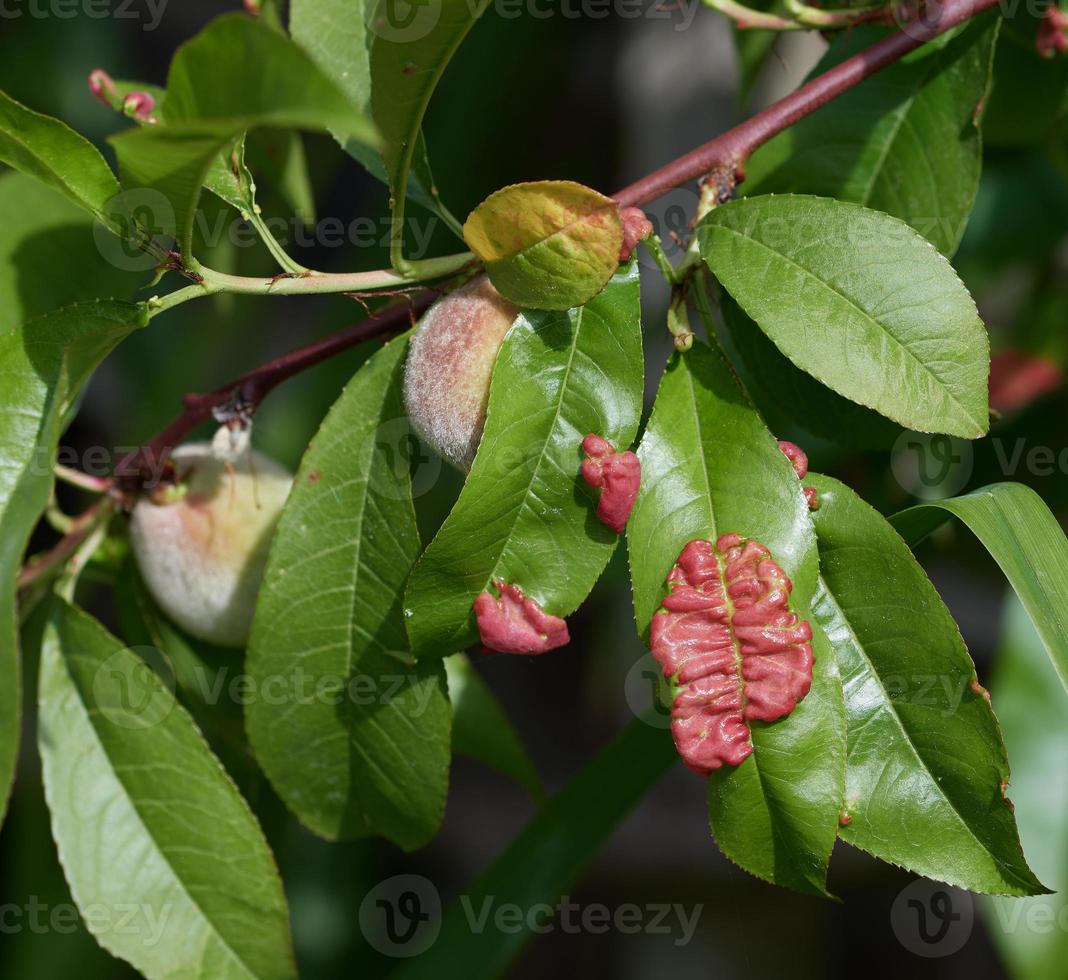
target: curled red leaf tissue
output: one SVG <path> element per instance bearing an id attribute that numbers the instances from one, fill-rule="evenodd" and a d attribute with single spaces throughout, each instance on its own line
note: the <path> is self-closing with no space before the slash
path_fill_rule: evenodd
<path id="1" fill-rule="evenodd" d="M 786 440 L 779 440 L 778 445 L 781 451 L 786 455 L 799 479 L 803 480 L 808 472 L 808 458 L 803 449 L 795 444 Z M 803 487 L 803 491 L 810 510 L 819 510 L 820 503 L 818 493 L 814 487 Z"/>
<path id="2" fill-rule="evenodd" d="M 752 753 L 749 721 L 772 722 L 789 714 L 810 689 L 814 659 L 811 644 L 812 628 L 787 607 L 793 583 L 763 545 L 735 534 L 721 536 L 715 544 L 699 538 L 686 544 L 668 578 L 669 593 L 651 624 L 651 650 L 676 691 L 671 711 L 673 739 L 684 763 L 693 771 L 704 776 L 723 765 L 738 765 Z"/>
<path id="3" fill-rule="evenodd" d="M 601 521 L 617 533 L 623 533 L 640 488 L 641 468 L 637 455 L 629 451 L 619 453 L 609 441 L 594 434 L 588 434 L 583 441 L 582 448 L 587 457 L 582 464 L 582 474 L 587 483 L 603 490 L 595 512 Z"/>
<path id="4" fill-rule="evenodd" d="M 494 580 L 499 593 L 499 598 L 486 590 L 475 598 L 474 607 L 482 645 L 490 652 L 517 654 L 539 654 L 567 644 L 570 640 L 566 622 L 561 618 L 548 614 L 533 599 L 527 598 L 519 587 L 510 583 Z"/>

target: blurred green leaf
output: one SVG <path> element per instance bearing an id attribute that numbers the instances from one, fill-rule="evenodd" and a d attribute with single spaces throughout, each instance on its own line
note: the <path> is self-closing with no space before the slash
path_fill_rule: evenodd
<path id="1" fill-rule="evenodd" d="M 982 903 L 987 931 L 1004 958 L 1010 975 L 1021 980 L 1061 980 L 1068 955 L 1068 899 L 1068 768 L 1064 764 L 1064 749 L 1068 736 L 1068 703 L 1053 680 L 1044 646 L 1020 601 L 1012 596 L 1006 604 L 1001 643 L 997 656 L 991 690 L 1013 768 L 1011 791 L 1022 842 L 1038 874 L 1051 883 L 1059 894 L 1021 899 L 993 898 Z"/>
<path id="2" fill-rule="evenodd" d="M 449 693 L 453 709 L 453 751 L 465 754 L 510 777 L 537 799 L 541 799 L 543 792 L 539 776 L 525 748 L 506 713 L 488 686 L 475 669 L 465 654 L 456 654 L 445 659 Z"/>
<path id="3" fill-rule="evenodd" d="M 0 818 L 4 812 L 13 776 L 19 736 L 21 704 L 18 643 L 17 576 L 30 535 L 47 504 L 53 485 L 52 468 L 65 414 L 99 362 L 127 335 L 147 322 L 142 307 L 113 301 L 98 301 L 74 305 L 44 315 L 0 335 L 0 486 Z"/>
<path id="4" fill-rule="evenodd" d="M 1003 25 L 993 67 L 994 83 L 989 105 L 984 115 L 983 129 L 985 141 L 995 146 L 1013 146 L 1043 144 L 1058 133 L 1063 139 L 1068 111 L 1068 60 L 1063 57 L 1041 58 L 1036 51 L 1036 37 L 1046 6 L 1023 6 L 1012 9 L 1005 8 Z"/>
<path id="5" fill-rule="evenodd" d="M 447 65 L 474 24 L 488 6 L 489 0 L 440 0 L 436 3 L 399 6 L 392 0 L 365 0 L 374 6 L 367 26 L 373 38 L 370 42 L 371 105 L 373 118 L 383 137 L 382 152 L 391 196 L 393 249 L 396 258 L 403 243 L 403 216 L 413 161 L 425 158 L 425 150 L 420 154 L 422 121 L 433 93 Z"/>
<path id="6" fill-rule="evenodd" d="M 787 195 L 742 199 L 714 209 L 697 229 L 703 257 L 724 288 L 794 364 L 840 394 L 917 431 L 937 431 L 974 439 L 988 430 L 987 382 L 990 343 L 973 301 L 946 259 L 906 224 L 881 212 L 826 198 Z"/>
<path id="7" fill-rule="evenodd" d="M 90 142 L 60 121 L 32 111 L 0 92 L 0 161 L 56 189 L 76 204 L 104 222 L 109 223 L 107 203 L 119 192 L 119 184 L 105 160 Z"/>
<path id="8" fill-rule="evenodd" d="M 1040 496 L 1026 485 L 999 482 L 960 497 L 923 503 L 894 515 L 891 522 L 910 544 L 916 545 L 953 516 L 965 523 L 980 540 L 1001 568 L 1031 617 L 1063 686 L 1068 692 L 1068 541 L 1060 525 Z"/>
<path id="9" fill-rule="evenodd" d="M 444 812 L 450 754 L 450 712 L 444 670 L 439 661 L 416 665 L 409 654 L 401 607 L 403 585 L 421 547 L 412 502 L 407 450 L 410 437 L 401 388 L 407 340 L 399 338 L 377 353 L 360 369 L 331 410 L 304 457 L 273 542 L 252 629 L 246 665 L 255 690 L 265 694 L 248 704 L 246 726 L 256 755 L 279 795 L 310 829 L 329 839 L 377 833 L 410 850 L 422 845 L 434 835 Z"/>
<path id="10" fill-rule="evenodd" d="M 371 111 L 371 50 L 378 38 L 374 26 L 368 27 L 364 20 L 376 10 L 374 0 L 365 8 L 364 0 L 291 0 L 290 27 L 294 40 L 303 47 L 323 72 L 348 94 L 351 100 L 367 113 Z M 407 197 L 429 209 L 446 215 L 438 200 L 421 130 L 417 135 L 407 185 Z M 339 140 L 349 154 L 364 166 L 370 174 L 388 185 L 389 177 L 381 155 L 374 148 L 342 136 Z M 415 4 L 415 23 L 422 23 L 423 10 Z M 396 6 L 386 9 L 387 27 L 395 15 Z M 391 31 L 382 33 L 392 39 Z"/>
<path id="11" fill-rule="evenodd" d="M 116 258 L 107 246 L 121 246 L 109 233 L 94 227 L 93 219 L 81 208 L 53 189 L 24 174 L 8 172 L 0 175 L 0 335 L 41 314 L 92 297 L 129 297 L 141 285 L 143 274 L 124 270 L 109 259 Z M 105 246 L 102 252 L 98 238 L 101 234 Z"/>
<path id="12" fill-rule="evenodd" d="M 146 188 L 159 193 L 169 205 L 169 210 L 160 200 L 154 209 L 154 230 L 175 235 L 187 255 L 200 188 L 217 162 L 217 155 L 231 146 L 247 130 L 261 126 L 302 128 L 336 132 L 372 145 L 376 141 L 373 127 L 364 115 L 295 43 L 266 24 L 237 13 L 217 19 L 176 53 L 168 75 L 165 122 L 123 132 L 112 138 L 119 160 L 125 188 Z M 249 72 L 249 64 L 258 66 L 256 72 Z"/>
<path id="13" fill-rule="evenodd" d="M 641 490 L 627 529 L 636 621 L 643 637 L 666 592 L 666 579 L 686 544 L 696 538 L 715 542 L 721 534 L 737 533 L 762 543 L 793 581 L 791 607 L 807 620 L 818 573 L 816 543 L 803 494 L 791 466 L 740 387 L 722 353 L 697 342 L 691 350 L 669 361 L 639 453 L 642 465 Z M 760 878 L 810 893 L 825 894 L 826 870 L 835 837 L 843 790 L 845 731 L 841 691 L 834 659 L 818 636 L 813 640 L 816 657 L 812 688 L 789 716 L 770 724 L 751 724 L 752 754 L 737 767 L 725 767 L 709 776 L 709 814 L 716 841 L 729 858 Z"/>
<path id="14" fill-rule="evenodd" d="M 397 973 L 398 980 L 481 980 L 501 976 L 531 936 L 525 929 L 478 929 L 470 918 L 488 908 L 514 907 L 529 910 L 558 905 L 604 841 L 635 804 L 661 780 L 677 758 L 664 732 L 639 719 L 593 758 L 543 809 L 476 883 L 465 891 L 463 904 L 450 907 L 444 919 L 441 932 L 431 949 L 414 959 Z M 531 916 L 523 920 L 528 929 Z"/>
<path id="15" fill-rule="evenodd" d="M 848 757 L 842 838 L 884 860 L 956 886 L 983 893 L 1029 895 L 1045 892 L 1023 857 L 1011 808 L 1002 794 L 1010 773 L 997 722 L 954 620 L 909 549 L 886 520 L 846 486 L 830 478 L 809 474 L 805 482 L 818 490 L 821 505 L 814 515 L 819 544 L 823 584 L 813 610 L 835 648 L 841 672 L 848 722 Z"/>
<path id="16" fill-rule="evenodd" d="M 495 363 L 485 430 L 474 464 L 456 505 L 414 569 L 405 598 L 407 628 L 416 656 L 442 656 L 479 641 L 472 606 L 474 599 L 497 579 L 515 584 L 551 614 L 562 616 L 573 612 L 589 594 L 616 547 L 617 535 L 595 518 L 595 493 L 580 477 L 582 439 L 591 432 L 601 435 L 621 450 L 632 444 L 641 414 L 643 371 L 638 268 L 633 261 L 589 304 L 566 312 L 526 311 L 511 327 Z"/>
<path id="17" fill-rule="evenodd" d="M 43 643 L 40 685 L 39 742 L 53 833 L 73 896 L 91 932 L 105 949 L 135 966 L 145 977 L 296 978 L 285 898 L 272 855 L 255 818 L 185 712 L 149 666 L 89 616 L 56 597 Z"/>
<path id="18" fill-rule="evenodd" d="M 953 254 L 962 236 L 978 188 L 981 163 L 980 109 L 990 89 L 992 60 L 1001 17 L 992 12 L 976 19 L 959 31 L 945 34 L 857 85 L 759 148 L 746 164 L 746 194 L 806 193 L 853 202 L 903 219 L 947 255 Z M 887 29 L 861 25 L 838 35 L 809 77 L 814 77 L 867 48 L 889 33 Z"/>

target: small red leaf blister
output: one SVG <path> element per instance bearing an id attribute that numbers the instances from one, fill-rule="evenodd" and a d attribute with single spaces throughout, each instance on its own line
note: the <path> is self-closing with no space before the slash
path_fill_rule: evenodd
<path id="1" fill-rule="evenodd" d="M 735 534 L 721 536 L 715 544 L 699 538 L 686 544 L 668 578 L 669 592 L 651 623 L 651 650 L 677 691 L 672 708 L 672 732 L 679 754 L 690 769 L 704 776 L 725 764 L 738 765 L 752 753 L 749 721 L 772 722 L 790 713 L 811 687 L 813 661 L 811 627 L 788 608 L 792 582 L 763 545 Z"/>
<path id="2" fill-rule="evenodd" d="M 513 584 L 495 580 L 499 598 L 488 592 L 481 593 L 475 599 L 474 608 L 482 644 L 490 652 L 517 654 L 540 654 L 569 643 L 570 639 L 566 622 L 561 618 L 548 614 L 532 599 L 526 597 L 520 588 Z"/>
<path id="3" fill-rule="evenodd" d="M 779 440 L 778 445 L 781 451 L 786 455 L 799 479 L 804 479 L 808 472 L 808 460 L 807 455 L 798 445 L 786 440 Z"/>
<path id="4" fill-rule="evenodd" d="M 618 534 L 623 532 L 639 491 L 641 474 L 640 462 L 635 454 L 629 451 L 618 453 L 609 441 L 594 434 L 588 434 L 583 441 L 582 448 L 587 457 L 582 464 L 582 475 L 589 485 L 603 489 L 596 512 L 599 519 Z"/>
<path id="5" fill-rule="evenodd" d="M 778 445 L 781 451 L 786 455 L 799 479 L 803 480 L 808 473 L 808 461 L 807 454 L 797 445 L 786 440 L 779 440 Z M 803 487 L 803 492 L 809 507 L 813 511 L 819 509 L 820 503 L 818 493 L 814 487 Z"/>
<path id="6" fill-rule="evenodd" d="M 636 207 L 626 207 L 619 210 L 623 229 L 623 242 L 620 252 L 620 261 L 624 262 L 630 259 L 638 243 L 654 232 L 652 223 L 641 209 Z"/>

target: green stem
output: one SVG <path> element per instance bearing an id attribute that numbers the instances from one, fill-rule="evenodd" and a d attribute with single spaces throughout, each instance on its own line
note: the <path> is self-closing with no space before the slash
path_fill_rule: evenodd
<path id="1" fill-rule="evenodd" d="M 704 0 L 707 6 L 722 13 L 736 22 L 737 26 L 741 29 L 764 29 L 776 31 L 791 31 L 804 30 L 805 26 L 796 21 L 753 9 L 733 0 Z"/>
<path id="2" fill-rule="evenodd" d="M 287 253 L 274 236 L 258 211 L 255 207 L 248 214 L 248 220 L 256 230 L 274 259 L 285 272 L 302 276 L 310 271 L 299 263 Z"/>
<path id="3" fill-rule="evenodd" d="M 212 292 L 227 292 L 260 295 L 301 295 L 351 293 L 391 289 L 402 289 L 418 285 L 424 281 L 442 278 L 455 274 L 475 261 L 473 253 L 465 252 L 409 264 L 414 270 L 410 276 L 391 269 L 366 272 L 336 274 L 315 272 L 270 278 L 254 278 L 228 275 L 193 263 L 193 271 L 203 278 L 203 288 Z"/>
<path id="4" fill-rule="evenodd" d="M 875 19 L 888 9 L 887 4 L 877 3 L 851 9 L 823 9 L 811 6 L 798 0 L 784 0 L 785 7 L 795 18 L 798 23 L 808 27 L 820 29 L 840 29 Z"/>
<path id="5" fill-rule="evenodd" d="M 642 243 L 647 249 L 656 263 L 661 273 L 670 286 L 678 282 L 677 272 L 664 250 L 659 235 L 651 234 L 644 239 Z"/>
<path id="6" fill-rule="evenodd" d="M 202 281 L 161 296 L 154 296 L 147 301 L 150 316 L 154 317 L 187 301 L 221 293 L 280 296 L 358 293 L 406 289 L 420 285 L 424 281 L 444 278 L 459 272 L 476 261 L 473 253 L 465 252 L 416 263 L 414 277 L 406 277 L 393 270 L 335 274 L 311 272 L 268 278 L 241 277 L 218 272 L 194 262 L 192 270 Z"/>

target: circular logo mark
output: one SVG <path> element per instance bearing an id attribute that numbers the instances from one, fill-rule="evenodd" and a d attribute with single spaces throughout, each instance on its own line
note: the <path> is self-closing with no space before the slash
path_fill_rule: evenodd
<path id="1" fill-rule="evenodd" d="M 154 647 L 139 646 L 117 651 L 106 659 L 95 672 L 93 679 L 93 691 L 94 699 L 104 717 L 117 727 L 129 730 L 150 729 L 163 722 L 175 706 L 173 671 L 164 654 Z"/>
<path id="2" fill-rule="evenodd" d="M 160 263 L 159 256 L 174 247 L 175 212 L 168 198 L 159 192 L 148 188 L 136 188 L 119 193 L 111 198 L 105 208 L 112 226 L 96 222 L 93 229 L 95 245 L 105 260 L 120 270 L 137 272 L 155 269 Z"/>
<path id="3" fill-rule="evenodd" d="M 938 499 L 953 496 L 965 486 L 971 476 L 973 467 L 973 452 L 971 444 L 965 440 L 942 434 L 929 434 L 904 431 L 896 440 L 892 450 L 891 461 L 892 470 L 899 485 L 907 492 L 922 499 Z"/>
<path id="4" fill-rule="evenodd" d="M 670 705 L 672 701 L 671 687 L 660 666 L 651 653 L 647 653 L 632 665 L 626 676 L 624 687 L 624 695 L 630 709 L 635 716 L 653 727 L 665 730 L 670 729 L 671 723 Z"/>
<path id="5" fill-rule="evenodd" d="M 375 491 L 384 497 L 399 498 L 407 493 L 403 477 L 409 473 L 411 478 L 411 494 L 415 499 L 433 489 L 441 473 L 442 459 L 423 445 L 410 429 L 408 419 L 404 417 L 385 422 L 375 428 L 367 437 L 374 440 L 374 450 L 381 459 L 384 469 L 377 468 L 372 470 Z"/>
<path id="6" fill-rule="evenodd" d="M 441 0 L 381 0 L 376 4 L 369 5 L 370 14 L 367 20 L 367 28 L 374 35 L 388 42 L 401 43 L 408 43 L 420 40 L 428 35 L 437 25 L 441 16 Z"/>
<path id="7" fill-rule="evenodd" d="M 690 221 L 699 201 L 697 193 L 692 188 L 677 188 L 645 209 L 646 216 L 652 224 L 654 232 L 658 237 L 665 255 L 672 264 L 679 264 L 686 251 L 686 242 L 691 234 Z M 659 266 L 647 247 L 639 247 L 636 251 L 640 268 L 655 271 Z"/>
<path id="8" fill-rule="evenodd" d="M 928 958 L 945 957 L 958 952 L 970 938 L 974 922 L 974 904 L 969 894 L 940 883 L 919 878 L 901 891 L 892 905 L 890 915 L 893 932 L 903 947 L 916 955 Z"/>
<path id="9" fill-rule="evenodd" d="M 387 956 L 405 958 L 421 954 L 434 945 L 441 928 L 441 900 L 437 889 L 426 877 L 413 874 L 403 874 L 388 879 L 378 884 L 364 897 L 359 910 L 359 922 L 364 938 L 378 952 Z"/>

